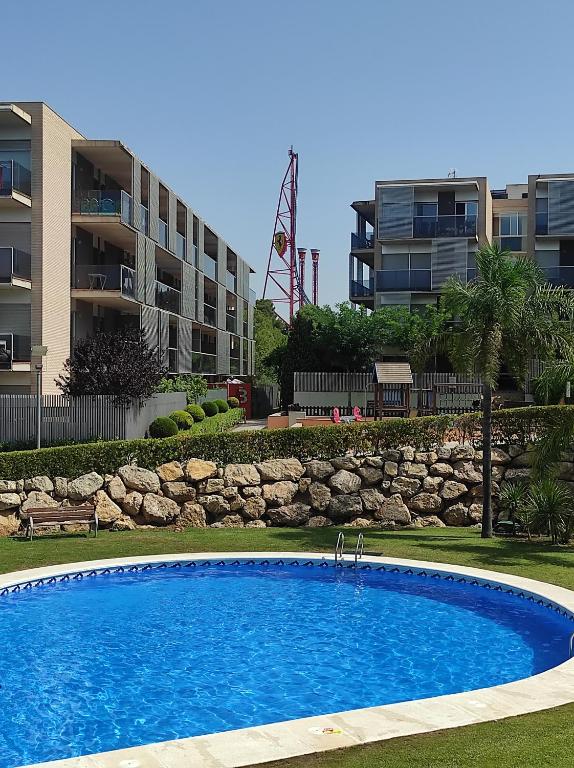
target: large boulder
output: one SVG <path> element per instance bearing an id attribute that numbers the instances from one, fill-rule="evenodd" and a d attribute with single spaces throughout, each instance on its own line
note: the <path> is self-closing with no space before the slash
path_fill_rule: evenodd
<path id="1" fill-rule="evenodd" d="M 439 476 L 430 476 L 425 477 L 423 483 L 423 491 L 430 493 L 439 493 L 440 490 L 443 483 L 443 478 Z"/>
<path id="2" fill-rule="evenodd" d="M 68 497 L 73 500 L 78 501 L 82 501 L 87 499 L 93 495 L 97 490 L 101 489 L 104 483 L 103 477 L 94 471 L 77 478 L 68 483 Z"/>
<path id="3" fill-rule="evenodd" d="M 307 522 L 310 516 L 311 508 L 305 504 L 299 502 L 281 507 L 269 508 L 267 511 L 267 516 L 273 525 L 280 526 L 288 526 L 292 527 L 302 525 Z"/>
<path id="4" fill-rule="evenodd" d="M 132 517 L 136 517 L 140 514 L 143 501 L 143 495 L 136 491 L 131 491 L 126 494 L 124 499 L 121 503 L 122 508 L 126 514 Z"/>
<path id="5" fill-rule="evenodd" d="M 189 485 L 184 481 L 170 481 L 162 483 L 162 490 L 165 496 L 179 503 L 193 501 L 196 497 L 196 491 L 194 487 Z"/>
<path id="6" fill-rule="evenodd" d="M 267 526 L 265 521 L 260 519 L 256 519 L 258 520 L 250 520 L 245 523 L 245 528 L 266 528 Z"/>
<path id="7" fill-rule="evenodd" d="M 165 463 L 156 468 L 156 472 L 162 483 L 180 481 L 184 479 L 184 471 L 182 465 L 177 461 L 170 461 L 172 462 Z"/>
<path id="8" fill-rule="evenodd" d="M 8 511 L 0 511 L 0 537 L 9 536 L 15 534 L 19 530 L 20 522 L 16 515 Z"/>
<path id="9" fill-rule="evenodd" d="M 248 520 L 253 520 L 261 518 L 264 514 L 266 510 L 266 504 L 262 497 L 253 496 L 245 500 L 241 512 L 243 517 Z"/>
<path id="10" fill-rule="evenodd" d="M 124 516 L 121 508 L 102 490 L 98 490 L 95 495 L 95 507 L 98 518 L 99 525 L 104 528 L 111 526 L 116 520 L 118 520 Z"/>
<path id="11" fill-rule="evenodd" d="M 215 462 L 198 459 L 190 459 L 186 464 L 184 470 L 185 477 L 192 482 L 196 482 L 217 476 L 217 466 Z"/>
<path id="12" fill-rule="evenodd" d="M 158 475 L 150 470 L 132 465 L 124 465 L 118 469 L 118 474 L 126 487 L 144 494 L 148 493 L 157 494 L 160 489 L 160 481 Z"/>
<path id="13" fill-rule="evenodd" d="M 202 481 L 198 483 L 198 492 L 208 494 L 217 493 L 223 493 L 226 487 L 224 478 L 210 478 L 206 480 Z M 233 486 L 229 486 L 230 488 Z"/>
<path id="14" fill-rule="evenodd" d="M 322 512 L 324 512 L 327 508 L 332 495 L 329 487 L 320 482 L 312 482 L 307 491 L 313 509 Z"/>
<path id="15" fill-rule="evenodd" d="M 530 469 L 527 467 L 511 467 L 506 470 L 504 477 L 505 481 L 509 481 L 522 480 L 529 478 L 530 474 Z"/>
<path id="16" fill-rule="evenodd" d="M 299 460 L 295 458 L 289 458 L 285 459 L 276 459 L 265 461 L 256 465 L 261 477 L 262 482 L 266 483 L 282 481 L 289 481 L 296 482 L 303 476 L 305 469 Z"/>
<path id="17" fill-rule="evenodd" d="M 261 477 L 256 467 L 251 464 L 228 464 L 225 468 L 224 473 L 224 477 L 226 485 L 239 487 L 260 485 Z"/>
<path id="18" fill-rule="evenodd" d="M 420 488 L 420 482 L 417 478 L 395 477 L 391 483 L 390 488 L 390 492 L 393 494 L 399 493 L 402 497 L 409 498 L 416 494 Z"/>
<path id="19" fill-rule="evenodd" d="M 313 480 L 320 481 L 318 480 L 323 480 L 331 475 L 335 473 L 335 469 L 331 463 L 327 461 L 312 460 L 305 463 L 305 474 Z"/>
<path id="20" fill-rule="evenodd" d="M 454 479 L 466 483 L 482 483 L 482 474 L 478 469 L 475 464 L 469 461 L 468 462 L 458 461 L 453 465 L 454 473 Z"/>
<path id="21" fill-rule="evenodd" d="M 306 527 L 312 527 L 310 528 L 321 527 L 329 527 L 333 525 L 333 522 L 328 518 L 324 516 L 320 515 L 314 515 L 316 516 L 310 517 L 306 524 Z"/>
<path id="22" fill-rule="evenodd" d="M 443 477 L 448 477 L 453 475 L 454 471 L 451 465 L 447 463 L 443 462 L 438 462 L 430 466 L 429 471 L 431 475 Z"/>
<path id="23" fill-rule="evenodd" d="M 375 512 L 381 508 L 387 499 L 384 495 L 374 488 L 369 488 L 358 491 L 363 504 L 364 509 L 369 512 Z"/>
<path id="24" fill-rule="evenodd" d="M 0 480 L 0 493 L 9 492 L 17 492 L 17 482 L 10 480 Z"/>
<path id="25" fill-rule="evenodd" d="M 467 486 L 459 482 L 451 480 L 445 481 L 440 493 L 441 498 L 449 501 L 454 500 L 467 493 Z"/>
<path id="26" fill-rule="evenodd" d="M 414 461 L 418 463 L 423 463 L 427 465 L 431 465 L 436 462 L 438 458 L 437 453 L 433 451 L 428 451 L 424 452 L 416 451 Z"/>
<path id="27" fill-rule="evenodd" d="M 440 497 L 434 494 L 423 492 L 416 495 L 408 500 L 408 505 L 410 509 L 416 512 L 420 515 L 435 514 L 440 511 L 442 504 Z"/>
<path id="28" fill-rule="evenodd" d="M 394 461 L 388 460 L 384 463 L 384 474 L 388 477 L 394 478 L 398 475 L 399 467 L 398 463 Z"/>
<path id="29" fill-rule="evenodd" d="M 467 518 L 468 510 L 462 503 L 458 503 L 446 509 L 442 514 L 443 519 L 446 524 L 450 526 L 465 526 L 467 523 Z"/>
<path id="30" fill-rule="evenodd" d="M 382 481 L 384 477 L 384 473 L 382 469 L 366 466 L 364 466 L 358 469 L 358 473 L 363 480 L 363 483 L 368 486 L 373 486 Z"/>
<path id="31" fill-rule="evenodd" d="M 423 463 L 418 463 L 406 461 L 399 467 L 399 475 L 406 477 L 419 479 L 421 480 L 428 475 L 428 467 Z"/>
<path id="32" fill-rule="evenodd" d="M 491 449 L 491 463 L 494 465 L 504 465 L 510 463 L 511 459 L 510 455 L 501 449 L 496 447 Z"/>
<path id="33" fill-rule="evenodd" d="M 414 525 L 421 528 L 424 527 L 446 527 L 446 525 L 438 516 L 432 515 L 426 515 L 428 516 L 417 517 L 414 521 Z"/>
<path id="34" fill-rule="evenodd" d="M 336 470 L 340 470 L 353 471 L 357 469 L 361 466 L 361 460 L 354 456 L 342 456 L 332 459 L 331 462 Z"/>
<path id="35" fill-rule="evenodd" d="M 413 447 L 409 446 L 404 446 L 399 449 L 402 461 L 409 462 L 414 461 L 415 451 Z"/>
<path id="36" fill-rule="evenodd" d="M 23 503 L 21 508 L 22 512 L 26 512 L 29 508 L 54 507 L 60 506 L 56 500 L 44 492 L 40 491 L 33 491 L 28 494 L 27 498 Z"/>
<path id="37" fill-rule="evenodd" d="M 260 486 L 244 486 L 241 490 L 244 498 L 248 498 L 252 497 L 261 496 L 262 494 L 262 490 Z"/>
<path id="38" fill-rule="evenodd" d="M 382 504 L 378 509 L 374 511 L 374 518 L 379 521 L 396 523 L 406 525 L 410 524 L 412 519 L 409 510 L 399 494 L 395 494 L 389 498 L 385 498 Z"/>
<path id="39" fill-rule="evenodd" d="M 137 526 L 133 519 L 127 516 L 123 516 L 115 520 L 111 525 L 110 530 L 115 531 L 121 531 L 136 530 Z"/>
<path id="40" fill-rule="evenodd" d="M 363 466 L 376 468 L 379 469 L 383 469 L 385 461 L 382 456 L 368 456 L 363 459 Z"/>
<path id="41" fill-rule="evenodd" d="M 401 451 L 394 449 L 388 449 L 381 452 L 381 457 L 386 461 L 391 461 L 395 463 L 400 463 L 402 456 Z M 414 458 L 414 451 L 413 454 Z"/>
<path id="42" fill-rule="evenodd" d="M 11 509 L 20 507 L 21 500 L 19 494 L 14 492 L 0 493 L 0 511 L 8 510 Z"/>
<path id="43" fill-rule="evenodd" d="M 338 471 L 329 478 L 328 482 L 331 488 L 342 494 L 348 494 L 358 491 L 361 486 L 361 479 L 354 473 L 344 469 Z"/>
<path id="44" fill-rule="evenodd" d="M 107 487 L 107 491 L 108 495 L 114 502 L 119 503 L 125 499 L 127 492 L 126 488 L 123 482 L 119 476 L 114 476 L 108 483 Z"/>
<path id="45" fill-rule="evenodd" d="M 198 496 L 197 501 L 207 512 L 213 515 L 222 515 L 227 514 L 230 510 L 230 504 L 222 495 L 214 494 L 212 495 Z"/>
<path id="46" fill-rule="evenodd" d="M 354 528 L 366 528 L 373 527 L 375 524 L 374 519 L 362 517 L 358 517 L 345 524 L 345 527 Z"/>
<path id="47" fill-rule="evenodd" d="M 147 493 L 144 497 L 142 507 L 142 511 L 145 521 L 151 524 L 161 526 L 167 525 L 175 521 L 180 513 L 180 507 L 176 502 L 164 496 L 159 496 L 152 493 Z"/>
<path id="48" fill-rule="evenodd" d="M 298 485 L 290 481 L 279 481 L 272 483 L 262 485 L 262 492 L 263 500 L 271 505 L 283 506 L 291 503 L 298 490 Z"/>
<path id="49" fill-rule="evenodd" d="M 363 511 L 362 501 L 359 496 L 355 495 L 340 494 L 331 498 L 328 507 L 328 517 L 336 521 L 343 521 L 348 520 L 354 517 L 360 516 Z"/>
<path id="50" fill-rule="evenodd" d="M 211 524 L 210 528 L 240 528 L 244 527 L 244 522 L 240 515 L 228 515 Z"/>
<path id="51" fill-rule="evenodd" d="M 185 502 L 182 507 L 180 515 L 177 520 L 177 524 L 178 528 L 194 527 L 195 528 L 203 528 L 207 527 L 206 512 L 202 506 L 193 502 Z"/>
<path id="52" fill-rule="evenodd" d="M 450 458 L 452 462 L 467 460 L 471 460 L 475 458 L 475 450 L 472 445 L 466 443 L 462 444 L 454 444 L 451 449 Z"/>
<path id="53" fill-rule="evenodd" d="M 470 522 L 474 524 L 479 523 L 482 521 L 483 508 L 482 503 L 474 503 L 469 506 L 468 512 L 468 518 Z"/>
<path id="54" fill-rule="evenodd" d="M 54 485 L 51 479 L 44 475 L 40 475 L 24 480 L 24 489 L 26 492 L 33 491 L 42 491 L 48 493 L 54 492 Z"/>

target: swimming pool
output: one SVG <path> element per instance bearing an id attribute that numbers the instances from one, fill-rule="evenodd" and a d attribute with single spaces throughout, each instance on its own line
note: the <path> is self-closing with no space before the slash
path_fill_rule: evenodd
<path id="1" fill-rule="evenodd" d="M 0 655 L 0 764 L 4 768 L 258 725 L 497 686 L 544 672 L 567 660 L 573 625 L 570 616 L 529 595 L 496 584 L 445 572 L 372 563 L 336 569 L 330 560 L 303 559 L 182 560 L 84 570 L 74 575 L 40 579 L 0 594 L 0 643 L 11 651 Z"/>

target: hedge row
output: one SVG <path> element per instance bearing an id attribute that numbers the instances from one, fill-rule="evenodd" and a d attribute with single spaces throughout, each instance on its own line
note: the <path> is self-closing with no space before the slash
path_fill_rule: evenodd
<path id="1" fill-rule="evenodd" d="M 386 419 L 382 421 L 286 429 L 223 433 L 242 416 L 240 409 L 232 409 L 228 412 L 195 425 L 191 430 L 174 437 L 160 439 L 102 442 L 0 454 L 0 479 L 20 479 L 40 475 L 74 477 L 93 470 L 103 473 L 111 473 L 124 464 L 134 462 L 143 467 L 152 468 L 172 460 L 183 460 L 193 457 L 225 463 L 252 463 L 272 458 L 296 457 L 302 460 L 310 458 L 327 459 L 350 452 L 359 454 L 376 453 L 386 449 L 407 445 L 423 450 L 450 439 L 470 439 L 479 447 L 481 414 L 470 414 L 458 417 L 438 416 L 409 419 Z M 499 411 L 493 414 L 494 443 L 503 446 L 512 443 L 524 445 L 535 441 L 555 425 L 574 416 L 574 406 L 541 406 Z"/>

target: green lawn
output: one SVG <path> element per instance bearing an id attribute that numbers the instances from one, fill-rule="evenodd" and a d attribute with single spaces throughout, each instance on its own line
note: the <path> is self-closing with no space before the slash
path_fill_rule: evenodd
<path id="1" fill-rule="evenodd" d="M 396 740 L 282 762 L 281 768 L 469 768 L 495 766 L 499 768 L 568 768 L 574 765 L 574 704 L 557 709 L 502 721 Z M 0 573 L 48 564 L 118 556 L 207 551 L 332 551 L 336 537 L 334 529 L 189 529 L 181 533 L 163 530 L 114 533 L 104 531 L 95 539 L 78 536 L 38 537 L 31 543 L 20 539 L 0 539 Z M 503 539 L 482 540 L 477 530 L 449 528 L 416 530 L 397 532 L 365 531 L 365 553 L 452 563 L 485 568 L 539 579 L 574 589 L 574 548 L 553 547 L 544 542 Z M 348 548 L 354 546 L 356 532 L 350 530 L 346 533 Z"/>

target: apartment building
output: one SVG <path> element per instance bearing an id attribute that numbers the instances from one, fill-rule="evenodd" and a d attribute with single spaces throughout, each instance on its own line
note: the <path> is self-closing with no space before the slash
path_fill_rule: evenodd
<path id="1" fill-rule="evenodd" d="M 483 243 L 496 242 L 509 251 L 528 255 L 540 264 L 549 282 L 574 287 L 574 174 L 530 175 L 526 184 L 508 184 L 504 190 L 490 189 L 486 177 L 380 181 L 375 183 L 375 199 L 351 203 L 356 215 L 356 231 L 351 234 L 351 248 L 349 260 L 349 297 L 351 302 L 373 309 L 386 305 L 404 305 L 412 308 L 436 302 L 443 285 L 451 274 L 457 274 L 464 282 L 475 277 L 475 252 Z"/>
<path id="2" fill-rule="evenodd" d="M 250 288 L 251 268 L 223 238 L 119 140 L 88 140 L 44 103 L 0 103 L 0 393 L 27 393 L 35 390 L 35 365 L 43 364 L 43 391 L 56 392 L 55 382 L 75 340 L 99 331 L 124 327 L 141 328 L 170 373 L 200 373 L 214 379 L 231 375 L 251 375 L 254 360 L 253 317 L 255 294 Z M 40 346 L 48 348 L 45 356 L 34 356 Z"/>

